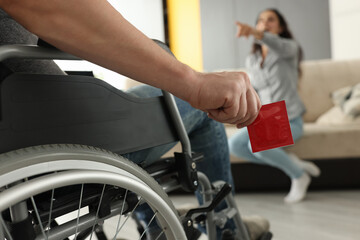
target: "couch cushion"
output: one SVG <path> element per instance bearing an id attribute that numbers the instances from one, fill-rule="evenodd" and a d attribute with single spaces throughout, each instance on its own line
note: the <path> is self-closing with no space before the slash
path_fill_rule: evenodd
<path id="1" fill-rule="evenodd" d="M 313 122 L 322 114 L 331 108 L 333 105 L 330 95 L 335 90 L 345 86 L 354 85 L 360 82 L 359 78 L 360 74 L 360 60 L 346 60 L 341 61 L 327 60 L 315 60 L 313 61 L 304 61 L 302 64 L 302 76 L 299 82 L 299 93 L 307 109 L 307 111 L 304 116 L 305 122 Z"/>
<path id="2" fill-rule="evenodd" d="M 356 144 L 360 139 L 360 125 L 356 124 L 329 126 L 312 123 L 308 123 L 304 125 L 304 136 L 293 145 L 285 149 L 296 154 L 301 158 L 306 159 L 319 159 L 342 158 L 360 157 L 360 149 L 358 144 Z"/>
<path id="3" fill-rule="evenodd" d="M 337 125 L 352 124 L 356 124 L 360 126 L 360 116 L 354 117 L 351 115 L 347 114 L 342 110 L 340 106 L 335 106 L 323 114 L 316 120 L 316 124 L 327 125 Z"/>

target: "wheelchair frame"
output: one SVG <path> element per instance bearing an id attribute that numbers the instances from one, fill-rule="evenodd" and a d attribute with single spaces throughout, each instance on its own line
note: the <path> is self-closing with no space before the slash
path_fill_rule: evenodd
<path id="1" fill-rule="evenodd" d="M 8 152 L 0 155 L 0 163 L 2 167 L 0 171 L 0 213 L 10 208 L 11 220 L 15 222 L 21 222 L 29 218 L 26 199 L 30 198 L 33 202 L 37 194 L 70 184 L 75 184 L 98 183 L 114 186 L 118 188 L 126 188 L 146 198 L 152 208 L 160 213 L 158 221 L 165 226 L 165 234 L 168 239 L 187 239 L 192 230 L 195 219 L 205 212 L 208 235 L 210 240 L 216 239 L 216 225 L 223 225 L 228 218 L 232 218 L 237 226 L 236 238 L 245 240 L 250 239 L 247 230 L 241 219 L 231 192 L 224 189 L 225 183 L 221 182 L 211 183 L 205 175 L 196 171 L 196 156 L 193 155 L 188 137 L 172 95 L 163 91 L 163 101 L 154 100 L 154 105 L 165 104 L 168 112 L 164 119 L 170 118 L 172 123 L 168 128 L 173 129 L 169 138 L 156 140 L 151 144 L 162 144 L 171 140 L 178 139 L 182 146 L 182 153 L 179 153 L 178 160 L 184 169 L 180 171 L 167 171 L 167 166 L 149 174 L 125 159 L 112 153 L 92 147 L 73 145 L 44 145 L 41 138 L 34 143 L 39 147 L 33 147 L 17 150 L 16 145 L 2 143 L 5 147 L 2 151 Z M 57 59 L 80 60 L 76 57 L 53 49 L 36 46 L 9 45 L 0 47 L 0 62 L 6 59 L 13 58 L 46 59 Z M 190 211 L 180 218 L 164 190 L 171 190 L 181 186 L 188 190 L 192 191 L 197 188 L 197 184 L 201 186 L 204 197 L 204 205 Z M 68 229 L 61 229 L 54 234 L 47 235 L 50 230 L 41 225 L 42 219 L 37 218 L 40 223 L 41 233 L 32 239 L 62 239 L 68 236 Z M 30 146 L 32 139 L 24 135 L 12 137 L 11 132 L 5 138 L 17 140 L 21 140 L 21 148 Z M 4 218 L 0 215 L 0 239 L 10 239 L 10 233 L 6 231 Z M 225 211 L 216 214 L 213 209 L 222 198 L 226 200 L 228 207 Z M 157 180 L 170 175 L 177 178 L 164 186 L 159 186 L 153 177 Z M 94 230 L 94 225 L 102 221 L 97 214 L 90 216 L 86 221 L 92 221 Z M 75 232 L 85 229 L 79 222 L 83 220 L 78 216 L 76 220 Z M 16 82 L 16 77 L 31 79 L 30 75 L 16 75 L 5 84 Z M 140 150 L 132 145 L 116 153 Z M 151 122 L 157 126 L 161 126 L 165 120 L 160 118 L 159 122 Z M 110 209 L 111 214 L 119 210 Z M 130 97 L 119 94 L 128 100 Z M 72 226 L 68 228 L 74 230 L 74 221 Z M 58 143 L 57 139 L 50 143 Z M 59 134 L 59 132 L 55 132 L 52 136 Z M 83 80 L 79 76 L 76 80 Z M 99 210 L 102 203 L 98 203 Z M 5 128 L 0 126 L 4 133 Z M 152 147 L 148 145 L 140 147 Z M 87 145 L 86 141 L 81 143 Z M 125 204 L 126 199 L 121 203 Z"/>

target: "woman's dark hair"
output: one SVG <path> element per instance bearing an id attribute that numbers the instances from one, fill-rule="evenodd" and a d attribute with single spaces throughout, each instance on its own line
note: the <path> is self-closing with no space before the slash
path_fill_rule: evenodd
<path id="1" fill-rule="evenodd" d="M 282 27 L 282 32 L 278 35 L 283 38 L 294 39 L 292 34 L 285 19 L 281 13 L 276 9 L 272 8 L 270 8 L 263 11 L 261 12 L 270 11 L 276 14 L 278 18 L 281 29 Z M 301 47 L 299 44 L 298 61 L 298 70 L 299 76 L 301 76 L 301 72 L 300 63 L 302 61 L 303 57 L 303 52 Z M 253 43 L 252 50 L 251 52 L 254 53 L 258 51 L 262 52 L 262 50 L 261 45 L 257 43 Z M 256 25 L 259 18 L 259 16 L 258 16 L 256 21 Z"/>

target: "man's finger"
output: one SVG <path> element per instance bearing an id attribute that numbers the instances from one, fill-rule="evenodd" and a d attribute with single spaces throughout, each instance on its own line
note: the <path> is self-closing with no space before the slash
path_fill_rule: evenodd
<path id="1" fill-rule="evenodd" d="M 225 108 L 215 109 L 207 110 L 208 114 L 209 117 L 217 121 L 225 123 L 230 123 L 234 121 L 235 118 L 236 120 L 236 114 L 238 113 L 239 109 L 239 107 L 233 105 L 233 106 Z"/>
<path id="2" fill-rule="evenodd" d="M 236 125 L 237 129 L 238 127 L 239 129 L 247 126 L 254 122 L 256 120 L 257 116 L 255 116 L 251 118 L 245 122 L 237 124 Z"/>

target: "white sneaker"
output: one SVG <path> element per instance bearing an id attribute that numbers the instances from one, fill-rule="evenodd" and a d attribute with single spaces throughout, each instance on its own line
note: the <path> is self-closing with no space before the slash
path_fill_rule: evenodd
<path id="1" fill-rule="evenodd" d="M 313 163 L 308 161 L 305 161 L 299 158 L 294 154 L 292 153 L 288 153 L 289 157 L 294 161 L 294 163 L 305 171 L 311 176 L 313 177 L 317 177 L 321 174 L 321 170 Z"/>
<path id="2" fill-rule="evenodd" d="M 291 187 L 290 191 L 286 197 L 284 199 L 285 202 L 288 203 L 294 203 L 302 201 L 305 198 L 308 187 L 311 181 L 311 179 L 309 175 L 305 172 L 304 173 L 300 178 L 294 179 L 291 180 Z"/>

